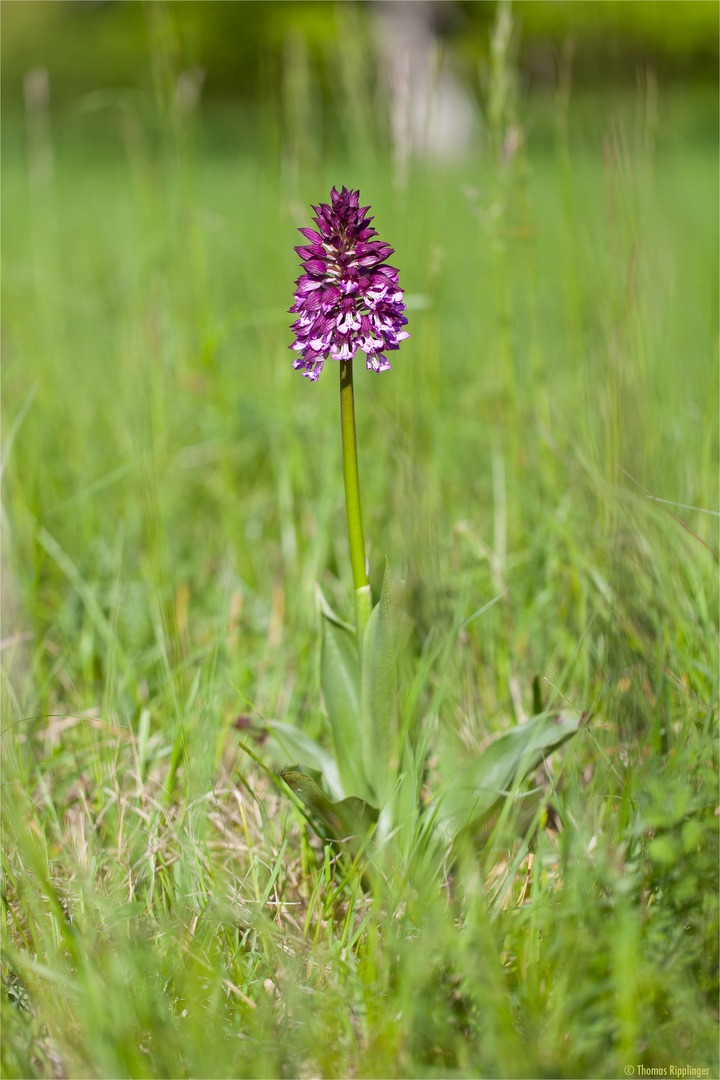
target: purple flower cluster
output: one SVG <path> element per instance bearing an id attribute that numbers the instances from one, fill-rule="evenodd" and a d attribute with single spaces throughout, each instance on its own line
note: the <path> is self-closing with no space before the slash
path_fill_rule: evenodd
<path id="1" fill-rule="evenodd" d="M 317 380 L 326 358 L 349 361 L 359 349 L 365 353 L 367 368 L 377 372 L 392 368 L 382 351 L 399 349 L 399 342 L 410 335 L 402 327 L 407 324 L 403 294 L 398 284 L 398 271 L 383 262 L 395 250 L 371 237 L 378 236 L 366 215 L 370 207 L 359 208 L 359 191 L 349 191 L 344 186 L 339 194 L 333 186 L 330 205 L 312 206 L 318 230 L 300 229 L 310 244 L 295 248 L 304 263 L 303 272 L 296 283 L 295 302 L 289 311 L 300 315 L 291 327 L 297 338 L 289 348 L 299 353 L 292 366 L 310 380 Z"/>

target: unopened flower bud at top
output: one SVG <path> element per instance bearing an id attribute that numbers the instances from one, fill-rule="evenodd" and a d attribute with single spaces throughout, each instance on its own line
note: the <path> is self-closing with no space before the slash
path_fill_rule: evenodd
<path id="1" fill-rule="evenodd" d="M 402 291 L 398 284 L 398 271 L 384 262 L 394 251 L 391 247 L 373 238 L 378 234 L 370 225 L 372 218 L 365 216 L 371 207 L 359 207 L 359 192 L 332 188 L 330 205 L 313 206 L 317 229 L 299 229 L 309 243 L 295 248 L 304 263 L 303 272 L 296 283 L 295 302 L 289 310 L 299 316 L 292 326 L 296 338 L 290 348 L 298 353 L 292 366 L 310 380 L 317 380 L 326 359 L 350 360 L 358 350 L 366 353 L 366 368 L 378 372 L 392 368 L 383 352 L 399 349 L 399 341 L 410 336 L 403 328 L 407 323 Z"/>

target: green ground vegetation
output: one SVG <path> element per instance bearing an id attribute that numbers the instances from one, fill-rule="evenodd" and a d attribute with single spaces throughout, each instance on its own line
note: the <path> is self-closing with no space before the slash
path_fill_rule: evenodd
<path id="1" fill-rule="evenodd" d="M 22 124 L 5 123 L 3 166 L 2 1074 L 9 1077 L 523 1076 L 616 1077 L 628 1066 L 717 1068 L 718 934 L 718 515 L 718 470 L 718 172 L 716 95 L 644 86 L 618 95 L 532 99 L 468 161 L 443 168 L 417 164 L 403 183 L 385 153 L 318 152 L 313 129 L 284 140 L 264 113 L 144 111 L 133 96 L 111 96 L 54 114 L 38 98 Z M 442 665 L 428 665 L 417 692 L 430 743 L 428 786 L 484 750 L 492 736 L 532 713 L 535 675 L 547 707 L 589 713 L 587 726 L 535 776 L 547 810 L 534 837 L 499 827 L 488 846 L 457 849 L 440 875 L 389 873 L 381 889 L 320 842 L 241 745 L 237 716 L 280 718 L 323 740 L 315 582 L 344 618 L 352 615 L 340 458 L 338 388 L 332 364 L 314 387 L 291 370 L 289 318 L 298 227 L 334 184 L 359 187 L 394 255 L 409 302 L 410 332 L 389 374 L 356 373 L 361 478 L 373 590 L 378 595 L 386 554 L 408 586 L 416 664 L 445 642 Z M 346 120 L 362 135 L 363 115 L 348 97 Z M 507 589 L 503 598 L 459 632 L 457 625 Z"/>

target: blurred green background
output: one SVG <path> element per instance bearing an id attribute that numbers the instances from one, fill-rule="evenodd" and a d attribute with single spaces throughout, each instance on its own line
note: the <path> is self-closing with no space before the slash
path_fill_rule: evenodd
<path id="1" fill-rule="evenodd" d="M 568 0 L 519 0 L 513 9 L 521 39 L 518 51 L 519 69 L 530 86 L 553 82 L 557 53 L 569 38 L 576 40 L 576 81 L 588 83 L 633 82 L 638 64 L 652 65 L 662 77 L 716 83 L 718 71 L 718 5 L 712 0 L 589 0 L 573 3 Z M 153 65 L 148 36 L 149 6 L 136 0 L 2 0 L 2 91 L 4 108 L 10 110 L 22 101 L 22 80 L 29 67 L 45 66 L 49 72 L 54 94 L 60 102 L 110 85 L 150 90 Z M 312 69 L 322 87 L 325 104 L 332 98 L 335 74 L 332 53 L 345 4 L 307 0 L 276 3 L 257 0 L 186 0 L 168 4 L 175 30 L 170 45 L 184 65 L 201 67 L 205 73 L 204 96 L 210 99 L 231 98 L 253 101 L 281 95 L 285 51 L 289 35 L 301 35 L 306 42 Z M 464 0 L 434 3 L 431 16 L 443 46 L 454 54 L 469 85 L 478 88 L 489 60 L 489 30 L 496 14 L 493 0 Z M 360 18 L 370 18 L 381 4 L 358 4 Z"/>

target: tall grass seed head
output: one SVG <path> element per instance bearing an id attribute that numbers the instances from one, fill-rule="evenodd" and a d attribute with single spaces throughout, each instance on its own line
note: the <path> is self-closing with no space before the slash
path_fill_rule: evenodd
<path id="1" fill-rule="evenodd" d="M 366 366 L 377 373 L 392 368 L 383 352 L 399 349 L 399 341 L 410 336 L 403 328 L 407 323 L 403 293 L 398 284 L 398 271 L 383 261 L 395 251 L 388 245 L 373 239 L 377 234 L 366 215 L 370 207 L 359 208 L 359 192 L 343 188 L 339 193 L 333 186 L 330 205 L 312 206 L 318 231 L 307 228 L 299 230 L 310 243 L 295 248 L 304 263 L 303 272 L 296 283 L 295 301 L 289 311 L 300 316 L 291 326 L 296 338 L 290 348 L 298 353 L 292 367 L 316 382 L 327 358 L 349 361 L 359 349 L 366 354 Z"/>

